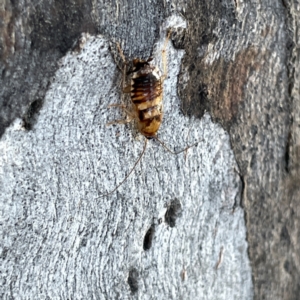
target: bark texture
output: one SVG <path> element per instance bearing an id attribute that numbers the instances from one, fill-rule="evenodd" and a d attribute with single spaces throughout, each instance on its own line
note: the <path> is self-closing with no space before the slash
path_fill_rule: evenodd
<path id="1" fill-rule="evenodd" d="M 300 129 L 299 72 L 299 3 L 292 1 L 187 1 L 42 1 L 18 2 L 5 0 L 0 3 L 0 66 L 1 70 L 0 87 L 0 139 L 1 281 L 0 294 L 3 299 L 297 299 L 300 293 L 299 188 Z M 116 192 L 104 197 L 100 195 L 113 189 L 129 172 L 142 150 L 144 141 L 131 124 L 106 127 L 106 122 L 126 117 L 119 109 L 108 108 L 109 104 L 126 102 L 121 85 L 120 58 L 115 46 L 118 41 L 127 59 L 153 57 L 153 62 L 163 70 L 162 51 L 167 50 L 168 76 L 164 83 L 164 119 L 159 136 L 170 148 L 183 149 L 187 144 L 199 143 L 183 154 L 174 156 L 155 141 L 149 141 L 144 157 L 131 176 Z M 171 42 L 164 48 L 168 28 L 172 28 Z"/>

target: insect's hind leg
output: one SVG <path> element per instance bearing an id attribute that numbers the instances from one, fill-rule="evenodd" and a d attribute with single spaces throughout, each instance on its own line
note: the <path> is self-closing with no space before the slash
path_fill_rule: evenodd
<path id="1" fill-rule="evenodd" d="M 164 145 L 166 144 L 156 136 L 153 136 L 153 138 L 157 140 L 163 147 L 165 149 L 169 152 L 175 155 L 177 155 L 193 147 L 198 145 L 199 143 L 200 142 L 193 143 L 195 144 L 190 145 L 183 149 L 179 151 L 175 151 L 171 150 L 168 146 Z"/>
<path id="2" fill-rule="evenodd" d="M 108 126 L 116 124 L 126 124 L 131 122 L 133 120 L 129 118 L 127 119 L 120 119 L 108 122 L 107 124 L 106 122 L 106 126 Z"/>
<path id="3" fill-rule="evenodd" d="M 118 107 L 125 111 L 128 116 L 130 116 L 134 117 L 134 115 L 127 109 L 125 105 L 121 104 L 111 104 L 107 107 L 109 108 L 114 107 Z"/>
<path id="4" fill-rule="evenodd" d="M 108 106 L 109 108 L 114 107 L 119 107 L 126 112 L 127 116 L 127 118 L 125 119 L 121 119 L 112 121 L 107 123 L 106 125 L 109 126 L 115 124 L 126 124 L 131 122 L 136 116 L 130 111 L 124 106 L 126 105 L 120 104 L 112 104 Z"/>
<path id="5" fill-rule="evenodd" d="M 114 189 L 104 194 L 100 195 L 100 197 L 104 197 L 109 195 L 116 191 L 129 177 L 133 172 L 135 169 L 137 165 L 141 160 L 145 152 L 147 145 L 147 139 L 145 139 L 144 146 L 144 147 L 139 157 L 136 161 L 135 163 L 129 172 L 121 182 L 116 185 Z"/>

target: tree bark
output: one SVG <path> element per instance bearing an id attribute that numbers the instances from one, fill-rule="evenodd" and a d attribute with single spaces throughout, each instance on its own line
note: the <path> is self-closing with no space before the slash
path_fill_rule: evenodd
<path id="1" fill-rule="evenodd" d="M 124 1 L 67 1 L 61 2 L 33 1 L 22 4 L 6 0 L 0 6 L 1 76 L 0 150 L 1 198 L 1 281 L 0 294 L 2 299 L 297 299 L 300 295 L 299 226 L 300 131 L 299 76 L 299 4 L 295 1 L 264 1 L 248 3 L 240 1 Z M 171 149 L 179 150 L 194 144 L 182 154 L 172 155 L 156 140 L 148 141 L 145 154 L 128 179 L 114 192 L 108 195 L 129 173 L 142 151 L 145 138 L 138 133 L 134 124 L 106 126 L 109 121 L 126 118 L 126 114 L 110 104 L 125 104 L 131 110 L 129 98 L 123 92 L 122 58 L 117 48 L 119 42 L 128 63 L 134 58 L 149 59 L 163 72 L 163 54 L 167 56 L 167 76 L 164 82 L 164 118 L 158 137 Z M 166 41 L 170 29 L 172 37 Z"/>

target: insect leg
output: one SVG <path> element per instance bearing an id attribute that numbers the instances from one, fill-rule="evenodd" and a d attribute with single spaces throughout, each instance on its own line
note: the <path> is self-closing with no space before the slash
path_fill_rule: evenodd
<path id="1" fill-rule="evenodd" d="M 126 87 L 123 87 L 123 93 L 130 93 L 131 91 L 131 85 L 127 85 Z"/>
<path id="2" fill-rule="evenodd" d="M 103 194 L 99 197 L 104 197 L 109 195 L 116 191 L 129 177 L 131 175 L 142 158 L 145 152 L 147 144 L 147 140 L 145 137 L 145 141 L 143 150 L 140 155 L 139 157 L 130 171 L 125 177 L 114 189 L 109 192 L 105 194 Z"/>
<path id="3" fill-rule="evenodd" d="M 169 152 L 175 155 L 177 155 L 187 150 L 192 147 L 197 146 L 199 142 L 193 144 L 188 146 L 185 148 L 179 151 L 174 151 L 169 148 L 165 145 L 163 141 L 162 141 L 156 136 L 152 137 L 154 138 Z"/>
<path id="4" fill-rule="evenodd" d="M 117 42 L 116 45 L 120 55 L 123 61 L 123 63 L 125 63 L 126 65 L 127 62 L 124 54 L 122 49 L 121 48 L 120 44 Z"/>
<path id="5" fill-rule="evenodd" d="M 135 120 L 135 115 L 124 106 L 126 105 L 120 104 L 111 104 L 107 107 L 109 108 L 114 107 L 119 107 L 126 112 L 127 116 L 127 119 L 123 120 L 125 119 L 116 120 L 109 122 L 105 125 L 109 126 L 115 124 L 123 124 L 130 123 L 134 118 Z"/>
<path id="6" fill-rule="evenodd" d="M 130 118 L 126 119 L 120 119 L 112 121 L 106 123 L 106 126 L 108 126 L 116 124 L 126 124 L 131 122 L 133 120 Z"/>
<path id="7" fill-rule="evenodd" d="M 111 104 L 107 107 L 109 108 L 114 107 L 118 107 L 125 111 L 127 115 L 134 117 L 132 113 L 132 112 L 129 111 L 125 106 L 126 105 L 120 104 Z"/>
<path id="8" fill-rule="evenodd" d="M 126 71 L 128 63 L 126 60 L 125 56 L 121 47 L 119 43 L 116 43 L 117 48 L 119 52 L 119 53 L 124 65 L 123 70 L 121 70 L 123 73 L 122 81 L 121 85 L 123 90 L 123 93 L 130 93 L 131 89 L 131 86 L 129 85 L 125 87 L 124 88 L 124 83 L 126 83 Z"/>

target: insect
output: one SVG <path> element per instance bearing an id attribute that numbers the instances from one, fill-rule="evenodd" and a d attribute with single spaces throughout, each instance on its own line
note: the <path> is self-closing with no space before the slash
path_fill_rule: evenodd
<path id="1" fill-rule="evenodd" d="M 123 124 L 131 122 L 132 120 L 136 121 L 138 130 L 145 138 L 143 150 L 131 170 L 119 184 L 111 191 L 100 196 L 106 196 L 111 194 L 117 190 L 128 178 L 132 173 L 144 154 L 146 149 L 148 139 L 156 139 L 165 149 L 173 154 L 178 154 L 197 144 L 189 146 L 179 152 L 175 152 L 171 150 L 156 136 L 162 122 L 163 116 L 163 84 L 167 74 L 166 53 L 166 49 L 170 36 L 171 31 L 169 31 L 162 51 L 163 75 L 161 73 L 158 67 L 152 64 L 151 65 L 152 58 L 145 60 L 137 58 L 132 60 L 133 69 L 127 72 L 127 75 L 131 75 L 131 83 L 123 89 L 123 93 L 131 94 L 130 95 L 132 106 L 132 110 L 127 109 L 126 105 L 120 104 L 112 104 L 108 107 L 119 107 L 125 111 L 127 115 L 127 120 L 117 120 L 107 123 L 107 125 L 116 124 Z M 126 82 L 126 59 L 118 43 L 117 45 L 119 52 L 125 65 L 123 72 L 123 82 Z"/>

